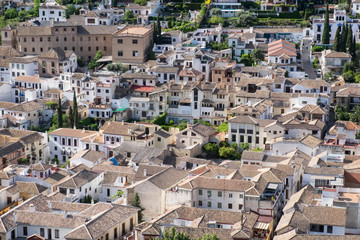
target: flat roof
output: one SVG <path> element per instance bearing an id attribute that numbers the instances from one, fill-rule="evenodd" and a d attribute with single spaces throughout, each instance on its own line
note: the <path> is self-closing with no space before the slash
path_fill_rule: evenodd
<path id="1" fill-rule="evenodd" d="M 144 35 L 151 31 L 151 28 L 139 26 L 128 26 L 118 31 L 115 35 Z"/>

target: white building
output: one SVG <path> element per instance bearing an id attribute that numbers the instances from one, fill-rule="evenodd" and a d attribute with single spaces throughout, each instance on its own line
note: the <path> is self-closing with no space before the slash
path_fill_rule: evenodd
<path id="1" fill-rule="evenodd" d="M 85 149 L 81 141 L 81 139 L 92 136 L 96 136 L 99 132 L 84 130 L 72 129 L 64 128 L 60 128 L 50 133 L 49 136 L 50 160 L 55 158 L 64 163 L 78 152 Z"/>
<path id="2" fill-rule="evenodd" d="M 51 21 L 49 20 L 58 21 L 56 22 L 60 21 L 65 22 L 66 20 L 66 7 L 60 5 L 54 1 L 48 1 L 44 3 L 39 7 L 39 20 L 44 21 Z"/>

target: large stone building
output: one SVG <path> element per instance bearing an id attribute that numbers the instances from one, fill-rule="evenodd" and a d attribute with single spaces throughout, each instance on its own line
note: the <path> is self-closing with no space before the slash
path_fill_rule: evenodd
<path id="1" fill-rule="evenodd" d="M 23 26 L 19 26 L 15 32 L 13 28 L 8 27 L 2 29 L 1 33 L 2 39 L 5 39 L 4 46 L 16 46 L 19 51 L 28 55 L 35 54 L 41 54 L 46 52 L 52 48 L 58 47 L 64 50 L 71 50 L 87 61 L 93 58 L 97 51 L 101 50 L 104 55 L 111 55 L 112 51 L 112 34 L 116 31 L 118 26 L 92 26 L 78 25 L 65 22 L 43 21 L 41 25 Z"/>

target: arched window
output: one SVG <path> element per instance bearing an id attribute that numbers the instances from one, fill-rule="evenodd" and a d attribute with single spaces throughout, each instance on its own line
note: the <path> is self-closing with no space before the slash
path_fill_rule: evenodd
<path id="1" fill-rule="evenodd" d="M 116 142 L 120 142 L 118 141 L 120 140 L 118 136 L 116 139 Z"/>
<path id="2" fill-rule="evenodd" d="M 107 136 L 106 139 L 106 141 L 109 141 L 109 136 Z"/>

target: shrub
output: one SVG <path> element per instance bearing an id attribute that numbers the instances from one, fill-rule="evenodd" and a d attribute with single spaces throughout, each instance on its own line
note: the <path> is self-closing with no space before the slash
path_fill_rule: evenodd
<path id="1" fill-rule="evenodd" d="M 313 46 L 311 50 L 313 52 L 322 52 L 325 48 L 321 46 Z"/>

